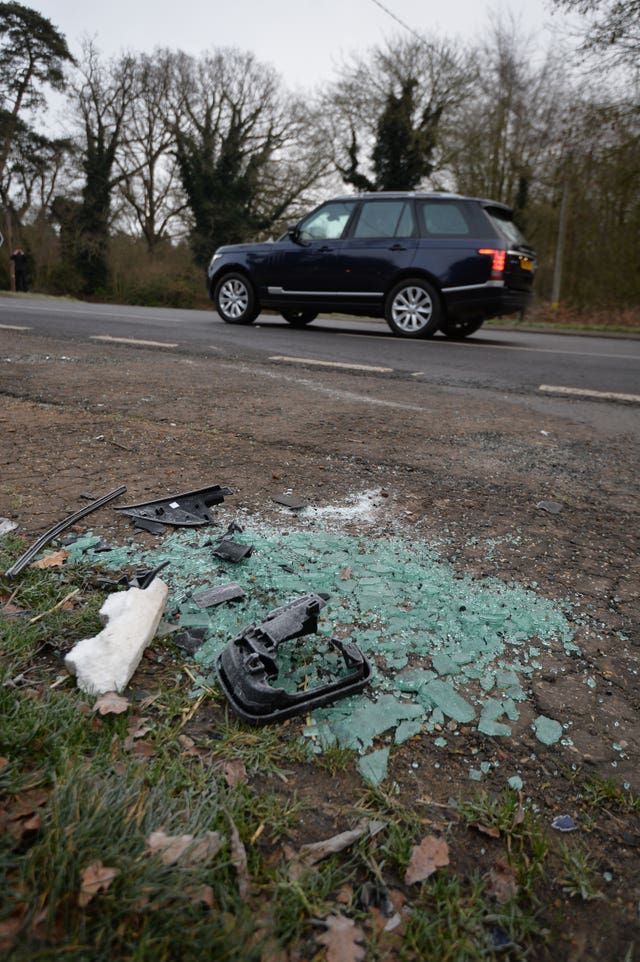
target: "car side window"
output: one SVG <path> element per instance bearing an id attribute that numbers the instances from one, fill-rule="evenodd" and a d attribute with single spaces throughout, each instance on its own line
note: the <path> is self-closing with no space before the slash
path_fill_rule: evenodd
<path id="1" fill-rule="evenodd" d="M 355 203 L 341 202 L 333 202 L 325 205 L 311 214 L 300 223 L 298 234 L 299 239 L 304 241 L 338 239 L 342 236 L 353 209 Z"/>
<path id="2" fill-rule="evenodd" d="M 472 234 L 472 227 L 466 216 L 462 205 L 452 201 L 424 201 L 419 206 L 420 211 L 421 231 L 422 235 L 428 237 L 463 237 Z"/>
<path id="3" fill-rule="evenodd" d="M 412 205 L 405 201 L 392 201 L 369 201 L 363 203 L 358 218 L 353 234 L 353 238 L 370 239 L 378 238 L 411 237 L 414 233 L 414 219 Z"/>

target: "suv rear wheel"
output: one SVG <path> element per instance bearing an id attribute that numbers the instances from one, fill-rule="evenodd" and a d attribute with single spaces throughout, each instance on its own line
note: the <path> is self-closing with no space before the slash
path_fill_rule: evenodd
<path id="1" fill-rule="evenodd" d="M 223 321 L 230 324 L 251 324 L 259 314 L 260 307 L 251 283 L 242 273 L 229 273 L 222 277 L 215 288 L 214 301 L 218 312 Z"/>
<path id="2" fill-rule="evenodd" d="M 431 337 L 440 325 L 442 314 L 439 297 L 434 287 L 425 280 L 417 278 L 407 278 L 396 285 L 388 296 L 385 308 L 385 317 L 390 328 L 397 335 L 410 338 L 424 338 Z"/>

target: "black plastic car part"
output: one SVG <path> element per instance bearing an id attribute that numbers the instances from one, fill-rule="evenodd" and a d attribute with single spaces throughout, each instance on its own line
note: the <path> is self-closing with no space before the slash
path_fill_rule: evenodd
<path id="1" fill-rule="evenodd" d="M 276 660 L 277 649 L 281 643 L 316 631 L 319 613 L 328 596 L 311 593 L 268 613 L 263 622 L 251 625 L 233 639 L 217 659 L 216 670 L 220 686 L 236 714 L 245 721 L 254 724 L 278 722 L 295 715 L 307 712 L 362 690 L 371 678 L 371 666 L 356 644 L 331 639 L 332 646 L 341 653 L 349 673 L 323 685 L 303 691 L 290 692 L 281 687 L 273 687 L 269 681 L 280 676 Z"/>
<path id="2" fill-rule="evenodd" d="M 16 576 L 34 558 L 43 547 L 65 530 L 90 513 L 96 510 L 127 491 L 126 485 L 122 485 L 102 497 L 97 499 L 56 524 L 41 535 L 5 573 L 5 577 L 10 579 Z"/>
<path id="3" fill-rule="evenodd" d="M 212 523 L 212 518 L 208 509 L 212 506 L 224 502 L 224 496 L 233 493 L 230 489 L 217 485 L 204 488 L 153 501 L 124 506 L 120 506 L 114 509 L 136 519 L 142 519 L 170 525 L 192 527 L 206 525 Z"/>

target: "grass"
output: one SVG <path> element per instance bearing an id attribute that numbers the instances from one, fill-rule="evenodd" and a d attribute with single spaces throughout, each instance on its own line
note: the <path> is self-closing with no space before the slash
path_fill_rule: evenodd
<path id="1" fill-rule="evenodd" d="M 128 713 L 101 717 L 93 712 L 93 700 L 60 679 L 62 653 L 75 641 L 100 629 L 98 611 L 104 596 L 94 588 L 90 570 L 78 565 L 57 570 L 26 569 L 16 583 L 0 584 L 0 607 L 8 602 L 25 612 L 0 617 L 0 871 L 0 950 L 12 962 L 59 959 L 104 962 L 217 959 L 244 962 L 325 958 L 316 940 L 328 915 L 347 915 L 359 929 L 369 962 L 543 958 L 553 930 L 562 930 L 562 914 L 550 911 L 552 902 L 599 905 L 598 861 L 584 843 L 558 845 L 517 792 L 477 793 L 444 807 L 406 799 L 391 787 L 361 788 L 354 752 L 336 747 L 316 757 L 294 725 L 251 729 L 235 721 L 212 691 L 197 704 L 207 720 L 198 724 L 182 664 L 163 659 L 152 696 L 136 702 L 132 694 Z M 615 809 L 619 817 L 635 817 L 638 800 L 608 780 L 591 777 L 574 783 L 575 802 L 595 824 L 600 813 Z M 304 843 L 352 828 L 363 818 L 383 821 L 383 830 L 294 873 L 290 856 Z M 149 850 L 151 834 L 157 832 L 205 841 L 218 832 L 221 848 L 200 861 L 186 853 L 171 865 Z M 447 840 L 451 863 L 417 884 L 404 883 L 414 848 L 430 833 Z M 315 826 L 328 781 L 338 776 L 347 788 L 333 829 Z M 362 901 L 365 882 L 388 894 L 398 917 L 392 931 L 385 931 L 386 917 Z M 83 904 L 82 883 L 88 868 L 97 863 L 113 871 L 113 876 Z M 501 900 L 490 881 L 496 864 L 505 864 L 515 883 Z M 0 565 L 4 571 L 24 547 L 16 538 L 0 541 Z M 145 753 L 132 751 L 132 730 L 145 729 L 134 745 L 145 744 Z M 246 774 L 232 781 L 226 775 L 230 762 Z M 55 608 L 75 589 L 73 609 Z M 620 946 L 619 957 L 628 956 L 629 940 Z"/>

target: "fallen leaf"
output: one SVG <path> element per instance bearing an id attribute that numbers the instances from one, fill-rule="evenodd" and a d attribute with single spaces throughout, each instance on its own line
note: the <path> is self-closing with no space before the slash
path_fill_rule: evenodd
<path id="1" fill-rule="evenodd" d="M 212 911 L 215 907 L 215 898 L 213 888 L 207 885 L 190 887 L 186 889 L 185 893 L 193 904 L 203 904 Z"/>
<path id="2" fill-rule="evenodd" d="M 469 827 L 477 829 L 477 831 L 493 838 L 500 838 L 500 831 L 497 827 L 486 826 L 478 822 L 474 822 L 476 823 L 471 823 Z"/>
<path id="3" fill-rule="evenodd" d="M 96 894 L 101 891 L 106 891 L 110 886 L 113 881 L 120 873 L 119 869 L 104 866 L 100 860 L 96 860 L 87 867 L 82 874 L 82 879 L 80 893 L 78 894 L 77 903 L 82 908 L 86 907 Z"/>
<path id="4" fill-rule="evenodd" d="M 250 881 L 248 870 L 246 850 L 234 821 L 229 814 L 228 819 L 231 831 L 231 860 L 236 870 L 238 885 L 238 891 L 241 898 L 246 899 L 249 893 Z"/>
<path id="5" fill-rule="evenodd" d="M 69 556 L 69 552 L 64 549 L 60 549 L 59 551 L 48 553 L 41 559 L 33 563 L 32 567 L 44 569 L 63 565 L 65 561 Z"/>
<path id="6" fill-rule="evenodd" d="M 2 771 L 9 764 L 9 760 L 5 757 L 4 756 L 0 756 L 0 771 Z"/>
<path id="7" fill-rule="evenodd" d="M 445 840 L 432 836 L 426 836 L 418 846 L 414 846 L 405 876 L 405 884 L 409 885 L 424 880 L 429 877 L 439 868 L 449 864 L 449 854 L 448 845 Z"/>
<path id="8" fill-rule="evenodd" d="M 226 784 L 231 788 L 237 787 L 237 785 L 246 783 L 248 781 L 246 767 L 242 760 L 230 760 L 223 762 L 222 769 Z"/>
<path id="9" fill-rule="evenodd" d="M 147 839 L 147 850 L 152 854 L 160 855 L 161 861 L 166 865 L 173 865 L 184 857 L 182 864 L 187 865 L 192 865 L 211 860 L 217 854 L 222 846 L 222 840 L 218 832 L 207 832 L 201 837 L 195 837 L 190 834 L 171 836 L 160 830 L 151 833 Z"/>
<path id="10" fill-rule="evenodd" d="M 343 832 L 322 841 L 302 845 L 298 857 L 305 865 L 310 867 L 330 855 L 338 853 L 350 846 L 366 834 L 372 837 L 385 826 L 383 822 L 363 818 L 354 829 Z"/>
<path id="11" fill-rule="evenodd" d="M 103 694 L 98 698 L 93 707 L 93 710 L 98 712 L 102 716 L 109 714 L 120 714 L 128 710 L 130 704 L 128 700 L 119 695 L 114 690 Z"/>
<path id="12" fill-rule="evenodd" d="M 346 581 L 351 579 L 352 573 L 352 569 L 349 567 L 345 567 L 340 573 L 340 580 L 344 580 Z"/>
<path id="13" fill-rule="evenodd" d="M 132 755 L 139 758 L 150 758 L 155 757 L 156 751 L 155 746 L 147 741 L 141 740 L 135 742 L 131 751 Z"/>
<path id="14" fill-rule="evenodd" d="M 7 952 L 13 945 L 16 937 L 22 929 L 24 918 L 28 909 L 28 905 L 25 901 L 16 905 L 11 916 L 0 923 L 0 952 Z"/>
<path id="15" fill-rule="evenodd" d="M 511 900 L 517 893 L 517 880 L 518 874 L 516 869 L 510 865 L 504 858 L 500 857 L 495 862 L 487 877 L 488 881 L 486 888 L 487 893 L 492 897 L 500 904 L 505 904 Z"/>
<path id="16" fill-rule="evenodd" d="M 366 956 L 366 949 L 361 945 L 365 938 L 363 930 L 352 920 L 342 915 L 330 915 L 322 920 L 327 930 L 317 937 L 317 942 L 327 948 L 326 962 L 362 962 Z"/>

